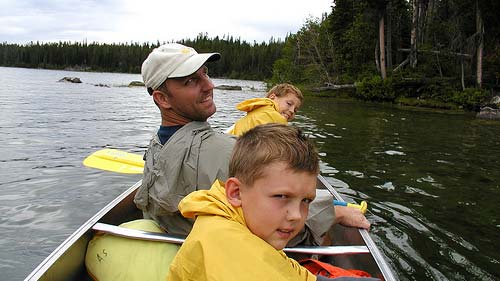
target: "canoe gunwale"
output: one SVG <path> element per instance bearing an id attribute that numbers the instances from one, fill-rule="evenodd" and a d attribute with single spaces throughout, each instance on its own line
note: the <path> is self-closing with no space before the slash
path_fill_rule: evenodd
<path id="1" fill-rule="evenodd" d="M 57 281 L 57 276 L 51 271 L 56 263 L 61 261 L 61 257 L 70 251 L 72 247 L 74 247 L 80 239 L 87 235 L 91 238 L 92 231 L 92 227 L 110 212 L 113 208 L 119 204 L 128 196 L 129 196 L 135 192 L 142 182 L 142 180 L 140 180 L 118 196 L 87 221 L 74 232 L 63 242 L 46 258 L 24 279 L 25 281 L 38 280 L 43 280 L 44 277 L 50 281 L 53 276 Z M 75 280 L 76 276 L 72 279 Z"/>
<path id="2" fill-rule="evenodd" d="M 159 232 L 153 232 L 127 228 L 103 223 L 97 223 L 91 228 L 95 231 L 108 234 L 115 236 L 131 239 L 161 242 L 177 244 L 181 244 L 185 241 L 185 237 Z M 361 245 L 353 245 L 351 246 L 302 246 L 288 247 L 283 249 L 285 252 L 306 254 L 329 255 L 341 255 L 364 254 L 369 254 L 370 252 L 367 246 Z"/>
<path id="3" fill-rule="evenodd" d="M 358 229 L 358 231 L 373 257 L 383 276 L 385 281 L 395 281 L 397 280 L 392 271 L 385 258 L 378 248 L 366 229 Z M 340 201 L 344 201 L 340 194 L 336 191 L 333 187 L 322 175 L 318 175 L 318 179 L 321 183 L 336 199 Z"/>

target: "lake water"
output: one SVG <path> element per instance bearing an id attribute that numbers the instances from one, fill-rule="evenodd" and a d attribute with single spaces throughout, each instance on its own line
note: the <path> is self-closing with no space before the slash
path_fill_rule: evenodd
<path id="1" fill-rule="evenodd" d="M 323 175 L 346 197 L 369 202 L 368 218 L 372 223 L 372 236 L 401 280 L 496 280 L 500 273 L 500 255 L 498 251 L 500 224 L 496 205 L 500 198 L 500 123 L 480 121 L 467 114 L 453 114 L 403 109 L 389 106 L 331 99 L 307 97 L 306 102 L 292 124 L 301 127 L 313 137 L 321 153 Z M 41 70 L 0 67 L 0 234 L 0 280 L 22 280 L 55 248 L 84 222 L 124 190 L 140 179 L 141 175 L 125 175 L 83 167 L 82 160 L 97 149 L 109 147 L 142 154 L 160 122 L 159 112 L 144 88 L 127 88 L 129 82 L 141 79 L 139 75 Z M 229 91 L 215 90 L 215 100 L 219 111 L 209 120 L 218 131 L 226 128 L 243 115 L 234 109 L 235 104 L 245 99 L 264 96 L 265 84 L 255 81 L 213 79 L 216 85 L 241 85 L 244 91 Z M 56 82 L 64 76 L 81 77 L 82 84 Z"/>

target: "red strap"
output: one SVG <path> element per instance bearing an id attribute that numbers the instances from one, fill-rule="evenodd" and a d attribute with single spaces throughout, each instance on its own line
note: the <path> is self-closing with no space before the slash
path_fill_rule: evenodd
<path id="1" fill-rule="evenodd" d="M 312 259 L 305 259 L 298 262 L 306 268 L 315 275 L 319 275 L 331 278 L 342 277 L 371 277 L 371 275 L 365 271 L 353 269 L 344 269 L 327 263 Z"/>

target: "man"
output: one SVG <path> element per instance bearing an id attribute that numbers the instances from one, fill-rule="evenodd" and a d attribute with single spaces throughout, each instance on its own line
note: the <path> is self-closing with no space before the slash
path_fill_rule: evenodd
<path id="1" fill-rule="evenodd" d="M 145 217 L 155 219 L 167 232 L 188 235 L 194 221 L 183 218 L 177 208 L 179 201 L 194 190 L 209 189 L 216 178 L 225 181 L 228 177 L 228 165 L 235 139 L 228 135 L 215 132 L 206 121 L 217 110 L 212 97 L 214 86 L 208 75 L 208 70 L 204 63 L 220 60 L 220 54 L 216 53 L 199 54 L 192 48 L 179 44 L 165 44 L 153 50 L 144 62 L 141 71 L 147 90 L 160 110 L 162 121 L 159 130 L 153 137 L 144 158 L 145 164 L 142 183 L 134 199 L 135 203 L 143 212 Z M 369 223 L 359 210 L 343 207 L 335 207 L 336 215 L 329 196 L 323 195 L 311 205 L 310 218 L 306 224 L 306 230 L 297 236 L 293 244 L 304 242 L 308 244 L 318 244 L 322 236 L 334 221 L 346 225 L 368 228 Z"/>

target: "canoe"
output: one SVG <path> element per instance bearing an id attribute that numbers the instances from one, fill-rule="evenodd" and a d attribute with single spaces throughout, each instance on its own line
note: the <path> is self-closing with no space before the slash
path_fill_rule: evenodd
<path id="1" fill-rule="evenodd" d="M 87 245 L 96 231 L 103 231 L 116 235 L 130 237 L 134 239 L 159 240 L 174 243 L 182 243 L 183 239 L 165 234 L 149 233 L 116 227 L 122 223 L 142 218 L 142 212 L 135 205 L 133 201 L 134 196 L 142 181 L 139 181 L 116 198 L 76 230 L 27 276 L 25 280 L 59 281 L 70 280 L 76 281 L 83 280 L 92 280 L 87 273 L 85 266 L 85 257 Z M 337 225 L 331 230 L 332 246 L 287 248 L 286 252 L 292 256 L 296 254 L 306 255 L 317 254 L 327 258 L 322 260 L 344 268 L 353 268 L 366 271 L 374 277 L 389 281 L 397 280 L 385 259 L 366 230 Z M 337 200 L 343 201 L 339 193 L 320 175 L 318 179 L 318 188 L 329 190 Z"/>

